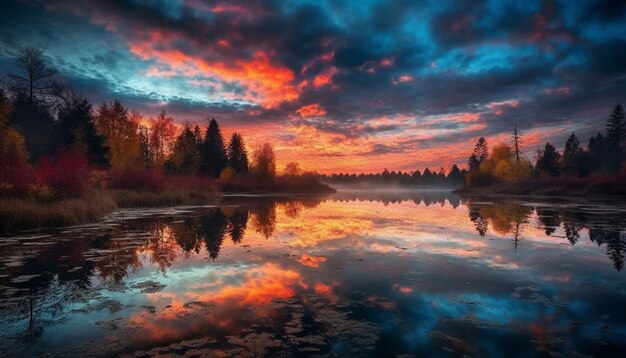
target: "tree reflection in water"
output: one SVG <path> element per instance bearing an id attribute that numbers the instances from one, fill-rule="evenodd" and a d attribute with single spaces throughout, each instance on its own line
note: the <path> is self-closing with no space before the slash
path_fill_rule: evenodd
<path id="1" fill-rule="evenodd" d="M 3 248 L 0 275 L 3 324 L 12 326 L 11 332 L 19 332 L 19 338 L 31 342 L 40 339 L 46 328 L 57 323 L 67 311 L 69 303 L 85 302 L 86 292 L 97 287 L 121 285 L 129 273 L 153 266 L 164 275 L 176 259 L 185 259 L 197 256 L 217 260 L 224 244 L 228 240 L 237 245 L 244 244 L 246 231 L 250 229 L 266 238 L 272 238 L 277 228 L 277 211 L 284 220 L 297 220 L 307 209 L 319 206 L 323 199 L 313 197 L 294 200 L 286 197 L 271 199 L 249 198 L 226 198 L 223 206 L 195 210 L 175 217 L 158 215 L 135 219 L 120 224 L 100 227 L 95 232 L 70 231 L 70 238 L 55 239 L 55 234 L 42 245 L 9 244 Z M 474 199 L 463 199 L 448 192 L 346 192 L 324 199 L 333 202 L 361 201 L 381 202 L 386 206 L 396 203 L 402 203 L 427 207 L 433 205 L 457 208 L 464 203 L 467 207 L 468 222 L 480 236 L 486 236 L 490 230 L 499 235 L 512 237 L 515 250 L 529 225 L 537 225 L 546 236 L 567 239 L 570 245 L 579 245 L 582 238 L 587 237 L 599 246 L 603 246 L 616 271 L 623 271 L 626 254 L 626 237 L 624 213 L 610 209 L 594 210 L 574 205 L 536 205 L 515 201 L 482 202 Z"/>
<path id="2" fill-rule="evenodd" d="M 469 217 L 480 236 L 485 236 L 489 227 L 495 232 L 501 235 L 513 235 L 514 245 L 516 249 L 524 226 L 529 224 L 529 219 L 534 216 L 538 225 L 548 237 L 553 236 L 559 227 L 563 227 L 564 236 L 572 246 L 580 240 L 582 230 L 588 230 L 589 239 L 599 246 L 606 245 L 606 253 L 617 271 L 621 271 L 624 267 L 626 252 L 626 220 L 621 212 L 608 212 L 600 210 L 592 211 L 576 206 L 563 205 L 552 207 L 538 206 L 512 201 L 483 202 L 468 200 L 467 204 Z"/>

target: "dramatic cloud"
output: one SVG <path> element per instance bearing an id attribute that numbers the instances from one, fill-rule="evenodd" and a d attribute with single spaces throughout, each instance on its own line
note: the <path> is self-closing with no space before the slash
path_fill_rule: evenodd
<path id="1" fill-rule="evenodd" d="M 477 136 L 486 136 L 491 145 L 508 140 L 515 122 L 523 134 L 525 155 L 532 157 L 536 148 L 548 139 L 559 146 L 572 131 L 585 142 L 590 134 L 601 130 L 613 105 L 626 100 L 626 6 L 623 2 L 606 0 L 575 2 L 563 0 L 499 1 L 410 1 L 404 0 L 303 3 L 299 1 L 100 0 L 4 1 L 0 6 L 0 76 L 16 71 L 12 59 L 19 45 L 34 45 L 43 48 L 50 64 L 57 68 L 65 81 L 97 103 L 116 98 L 151 117 L 164 109 L 179 121 L 194 121 L 204 126 L 207 118 L 216 117 L 228 134 L 236 130 L 243 133 L 250 149 L 268 141 L 276 147 L 279 165 L 298 160 L 305 168 L 326 172 L 337 171 L 408 170 L 463 164 Z"/>

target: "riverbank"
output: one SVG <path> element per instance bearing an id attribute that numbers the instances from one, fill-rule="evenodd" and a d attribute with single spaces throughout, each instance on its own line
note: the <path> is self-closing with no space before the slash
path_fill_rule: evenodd
<path id="1" fill-rule="evenodd" d="M 120 208 L 143 207 L 166 207 L 182 205 L 208 205 L 220 203 L 222 193 L 235 194 L 284 194 L 305 193 L 319 195 L 335 193 L 335 190 L 320 182 L 301 179 L 278 179 L 269 183 L 260 183 L 246 181 L 226 183 L 211 189 L 170 188 L 162 190 L 122 189 L 105 189 L 88 191 L 77 197 L 52 200 L 41 200 L 30 198 L 0 198 L 0 236 L 20 230 L 42 228 L 71 226 L 96 221 Z"/>
<path id="2" fill-rule="evenodd" d="M 137 207 L 151 207 L 218 203 L 219 199 L 219 193 L 209 190 L 174 189 L 158 192 L 121 189 L 112 189 L 110 190 L 94 190 L 77 197 L 46 201 L 29 198 L 12 198 L 0 199 L 0 235 L 19 230 L 52 227 L 61 227 L 81 224 L 95 221 L 120 208 Z"/>
<path id="3" fill-rule="evenodd" d="M 461 195 L 498 196 L 503 195 L 526 195 L 549 196 L 574 196 L 578 197 L 601 196 L 611 196 L 626 197 L 626 175 L 622 174 L 617 176 L 594 176 L 586 178 L 547 178 L 515 183 L 499 183 L 486 186 L 471 188 L 461 188 L 454 191 L 454 193 Z"/>

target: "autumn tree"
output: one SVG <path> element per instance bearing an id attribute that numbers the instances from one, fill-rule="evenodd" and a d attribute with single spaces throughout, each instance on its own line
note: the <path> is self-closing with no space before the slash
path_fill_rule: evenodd
<path id="1" fill-rule="evenodd" d="M 183 174 L 196 174 L 200 168 L 201 162 L 200 149 L 198 146 L 197 138 L 190 123 L 186 123 L 182 131 L 175 141 L 170 160 L 173 171 Z"/>
<path id="2" fill-rule="evenodd" d="M 111 103 L 103 103 L 98 109 L 94 118 L 97 132 L 105 138 L 111 154 L 111 166 L 114 168 L 128 168 L 137 164 L 140 160 L 140 139 L 138 131 L 140 116 L 137 112 L 129 112 L 117 99 Z"/>
<path id="3" fill-rule="evenodd" d="M 253 172 L 255 176 L 261 179 L 266 180 L 272 180 L 275 178 L 276 168 L 275 154 L 270 144 L 266 143 L 254 152 L 253 168 Z"/>
<path id="4" fill-rule="evenodd" d="M 149 143 L 150 151 L 154 165 L 158 167 L 163 165 L 172 149 L 173 143 L 176 136 L 176 127 L 173 118 L 167 115 L 166 111 L 163 110 L 156 119 L 151 121 L 149 139 Z"/>
<path id="5" fill-rule="evenodd" d="M 206 132 L 202 147 L 202 171 L 207 175 L 214 177 L 218 177 L 228 164 L 228 160 L 222 134 L 219 126 L 216 120 L 212 119 L 210 122 Z"/>
<path id="6" fill-rule="evenodd" d="M 242 137 L 240 134 L 236 132 L 232 134 L 228 147 L 228 164 L 234 171 L 238 175 L 245 175 L 249 172 L 249 167 L 247 151 Z"/>
<path id="7" fill-rule="evenodd" d="M 610 115 L 607 121 L 606 137 L 607 153 L 607 159 L 608 165 L 611 170 L 616 171 L 620 169 L 622 161 L 624 160 L 624 156 L 626 141 L 626 125 L 623 107 L 619 104 L 617 104 Z"/>
<path id="8" fill-rule="evenodd" d="M 139 127 L 140 155 L 141 160 L 146 168 L 150 168 L 154 166 L 154 159 L 150 147 L 150 139 L 149 141 L 150 130 L 147 126 L 142 124 Z"/>
<path id="9" fill-rule="evenodd" d="M 0 171 L 4 172 L 9 170 L 10 166 L 26 162 L 28 158 L 28 153 L 25 144 L 24 139 L 17 129 L 11 126 L 8 120 L 10 115 L 13 110 L 9 100 L 4 92 L 0 88 Z"/>
<path id="10" fill-rule="evenodd" d="M 74 151 L 85 155 L 91 163 L 100 166 L 108 166 L 110 163 L 110 156 L 109 149 L 105 142 L 105 138 L 98 134 L 94 122 L 92 106 L 86 98 L 73 91 L 69 90 L 63 95 L 63 100 L 59 108 L 57 125 L 59 129 L 60 138 L 63 146 Z"/>

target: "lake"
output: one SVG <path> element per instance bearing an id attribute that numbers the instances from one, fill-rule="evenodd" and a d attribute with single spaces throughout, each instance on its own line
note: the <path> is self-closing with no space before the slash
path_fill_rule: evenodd
<path id="1" fill-rule="evenodd" d="M 74 227 L 23 232 L 0 240 L 0 356 L 145 356 L 163 354 L 186 356 L 483 356 L 626 356 L 626 273 L 624 269 L 626 250 L 626 204 L 617 201 L 499 198 L 461 198 L 448 192 L 383 191 L 375 192 L 344 191 L 328 197 L 280 197 L 240 196 L 225 197 L 221 206 L 119 210 L 98 223 Z"/>

